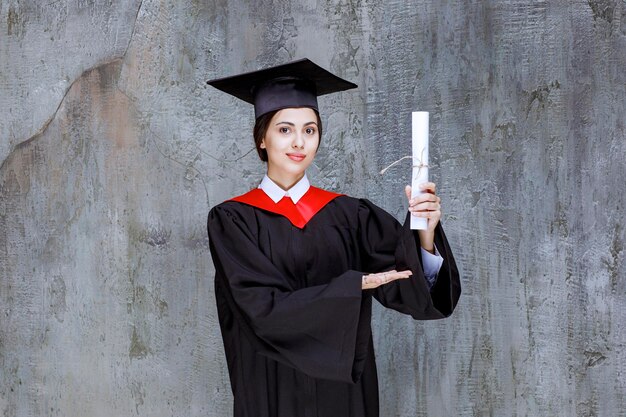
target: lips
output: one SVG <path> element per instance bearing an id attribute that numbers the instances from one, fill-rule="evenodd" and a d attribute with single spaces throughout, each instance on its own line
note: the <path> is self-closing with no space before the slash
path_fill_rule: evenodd
<path id="1" fill-rule="evenodd" d="M 287 156 L 294 161 L 299 162 L 300 162 L 306 158 L 306 155 L 297 153 L 288 153 Z"/>

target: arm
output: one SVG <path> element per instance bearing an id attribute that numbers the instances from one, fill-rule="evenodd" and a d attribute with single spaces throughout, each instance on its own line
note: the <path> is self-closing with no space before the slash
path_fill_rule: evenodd
<path id="1" fill-rule="evenodd" d="M 409 269 L 413 272 L 411 278 L 390 283 L 375 290 L 374 297 L 385 306 L 410 315 L 416 319 L 436 319 L 450 316 L 460 296 L 460 283 L 457 268 L 442 227 L 438 222 L 433 232 L 433 243 L 439 251 L 444 261 L 432 289 L 430 289 L 424 275 L 419 247 L 423 247 L 418 232 L 410 229 L 410 213 L 407 213 L 405 224 L 401 225 L 389 214 L 366 200 L 362 200 L 362 206 L 359 212 L 361 250 L 363 262 L 362 269 L 373 271 L 381 271 L 393 268 L 400 271 Z"/>

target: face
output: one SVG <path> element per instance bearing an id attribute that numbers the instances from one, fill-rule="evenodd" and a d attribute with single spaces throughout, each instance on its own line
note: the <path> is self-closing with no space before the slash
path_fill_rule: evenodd
<path id="1" fill-rule="evenodd" d="M 273 180 L 281 185 L 291 186 L 300 179 L 314 158 L 319 144 L 319 133 L 316 114 L 311 108 L 287 108 L 279 111 L 272 117 L 264 138 L 260 145 L 261 148 L 266 150 L 268 158 L 268 176 Z"/>

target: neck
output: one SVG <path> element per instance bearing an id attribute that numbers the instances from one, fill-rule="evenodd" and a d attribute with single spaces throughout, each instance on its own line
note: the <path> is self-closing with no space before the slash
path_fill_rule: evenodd
<path id="1" fill-rule="evenodd" d="M 269 170 L 268 169 L 267 175 L 273 182 L 286 191 L 288 190 L 304 177 L 304 172 L 301 173 L 295 176 L 285 176 L 277 175 Z"/>

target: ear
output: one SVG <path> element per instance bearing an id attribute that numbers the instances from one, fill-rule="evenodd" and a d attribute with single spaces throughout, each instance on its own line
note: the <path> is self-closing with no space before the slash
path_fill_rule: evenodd
<path id="1" fill-rule="evenodd" d="M 262 149 L 266 149 L 265 140 L 263 139 L 260 144 L 259 147 Z"/>

